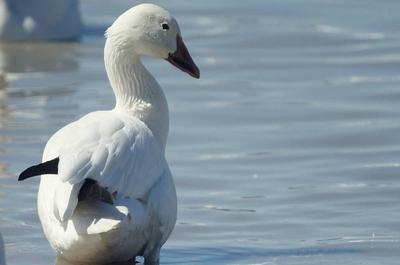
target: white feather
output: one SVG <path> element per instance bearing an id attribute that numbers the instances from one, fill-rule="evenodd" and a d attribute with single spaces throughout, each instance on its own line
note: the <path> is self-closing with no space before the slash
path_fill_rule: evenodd
<path id="1" fill-rule="evenodd" d="M 78 202 L 78 194 L 83 183 L 72 184 L 68 183 L 61 183 L 56 187 L 55 192 L 55 198 L 53 207 L 54 215 L 62 222 L 64 222 L 71 217 Z"/>

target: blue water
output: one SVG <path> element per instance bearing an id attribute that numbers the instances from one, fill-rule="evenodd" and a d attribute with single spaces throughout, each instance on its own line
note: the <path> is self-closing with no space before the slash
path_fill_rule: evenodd
<path id="1" fill-rule="evenodd" d="M 162 251 L 161 264 L 258 264 L 262 265 L 289 264 L 367 264 L 399 264 L 400 254 L 400 16 L 400 2 L 393 0 L 371 1 L 296 0 L 244 1 L 177 1 L 157 2 L 172 12 L 179 21 L 186 43 L 202 74 L 201 80 L 194 80 L 164 62 L 147 59 L 147 65 L 164 89 L 169 102 L 171 119 L 167 156 L 176 181 L 179 200 L 179 213 L 177 227 Z M 6 70 L 9 86 L 0 92 L 0 228 L 5 240 L 8 264 L 54 264 L 55 257 L 41 230 L 36 211 L 36 197 L 38 179 L 22 183 L 16 183 L 16 175 L 27 166 L 40 161 L 42 150 L 49 136 L 62 126 L 93 110 L 111 108 L 115 102 L 105 75 L 102 56 L 104 30 L 119 14 L 132 5 L 133 1 L 84 0 L 81 5 L 85 26 L 82 43 L 0 45 L 0 67 Z"/>

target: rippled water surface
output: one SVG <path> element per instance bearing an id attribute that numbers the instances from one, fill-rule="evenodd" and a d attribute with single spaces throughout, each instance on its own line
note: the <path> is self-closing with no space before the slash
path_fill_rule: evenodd
<path id="1" fill-rule="evenodd" d="M 177 226 L 162 252 L 162 264 L 375 264 L 398 264 L 400 257 L 400 29 L 400 2 L 393 0 L 372 1 L 292 0 L 253 1 L 170 1 L 160 3 L 176 15 L 188 47 L 201 70 L 201 80 L 194 80 L 164 62 L 147 60 L 147 65 L 163 87 L 169 101 L 171 120 L 167 156 L 176 181 L 179 200 L 179 213 Z M 115 102 L 105 75 L 102 56 L 104 40 L 102 34 L 115 17 L 135 2 L 131 1 L 82 0 L 82 11 L 86 27 L 82 43 L 34 44 L 0 44 L 0 67 L 7 72 L 8 87 L 0 92 L 0 228 L 6 243 L 8 264 L 54 264 L 55 257 L 42 233 L 36 212 L 36 197 L 38 178 L 17 184 L 16 175 L 27 166 L 40 161 L 42 150 L 49 136 L 62 126 L 93 110 L 111 108 Z"/>

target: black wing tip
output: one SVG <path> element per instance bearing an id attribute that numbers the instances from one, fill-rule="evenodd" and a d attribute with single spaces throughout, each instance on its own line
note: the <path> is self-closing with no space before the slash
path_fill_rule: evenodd
<path id="1" fill-rule="evenodd" d="M 19 175 L 18 180 L 18 181 L 22 181 L 30 177 L 33 177 L 31 176 L 27 173 L 27 171 L 29 168 L 25 170 Z"/>
<path id="2" fill-rule="evenodd" d="M 58 172 L 58 167 L 59 159 L 57 156 L 57 158 L 30 167 L 26 169 L 19 175 L 18 180 L 18 181 L 22 181 L 29 178 L 45 174 L 57 174 Z"/>
<path id="3" fill-rule="evenodd" d="M 41 175 L 40 172 L 42 171 L 38 170 L 42 164 L 40 164 L 38 165 L 32 166 L 26 169 L 19 175 L 18 180 L 18 181 L 22 181 L 29 178 L 36 176 Z"/>

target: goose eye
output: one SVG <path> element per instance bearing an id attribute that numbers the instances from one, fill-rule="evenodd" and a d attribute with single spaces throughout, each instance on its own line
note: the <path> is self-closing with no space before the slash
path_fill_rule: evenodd
<path id="1" fill-rule="evenodd" d="M 169 25 L 165 23 L 163 23 L 162 26 L 163 30 L 167 31 L 168 29 L 169 31 Z"/>

